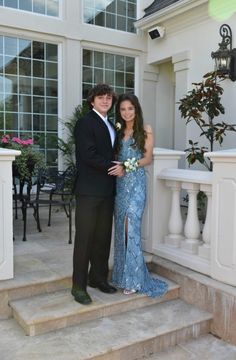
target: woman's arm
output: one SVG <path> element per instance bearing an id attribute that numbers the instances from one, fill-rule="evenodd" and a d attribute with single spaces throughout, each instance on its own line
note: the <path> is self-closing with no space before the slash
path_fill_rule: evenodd
<path id="1" fill-rule="evenodd" d="M 151 126 L 147 124 L 144 128 L 146 132 L 147 136 L 145 142 L 145 151 L 142 158 L 138 160 L 138 166 L 141 167 L 148 165 L 152 162 L 153 154 L 154 139 L 152 130 Z"/>

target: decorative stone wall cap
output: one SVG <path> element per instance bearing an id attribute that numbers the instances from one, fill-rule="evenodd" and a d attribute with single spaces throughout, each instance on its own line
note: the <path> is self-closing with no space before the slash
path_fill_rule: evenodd
<path id="1" fill-rule="evenodd" d="M 17 150 L 13 150 L 4 148 L 0 148 L 0 160 L 1 158 L 5 160 L 6 157 L 12 157 L 13 161 L 15 157 L 15 156 L 19 156 L 21 153 L 21 151 Z"/>
<path id="2" fill-rule="evenodd" d="M 186 155 L 185 154 L 185 152 L 183 151 L 169 149 L 163 148 L 159 148 L 155 147 L 153 150 L 153 155 L 156 156 L 163 156 L 170 157 L 174 156 L 174 157 L 178 156 L 178 157 Z"/>
<path id="3" fill-rule="evenodd" d="M 184 182 L 188 182 L 202 184 L 212 184 L 212 172 L 206 171 L 193 170 L 183 169 L 171 169 L 167 168 L 169 169 L 163 169 L 157 177 L 160 179 L 178 181 Z"/>
<path id="4" fill-rule="evenodd" d="M 236 162 L 236 149 L 226 149 L 228 150 L 224 150 L 212 152 L 206 152 L 204 155 L 205 157 L 210 158 L 213 162 L 219 158 L 230 158 L 230 159 L 234 158 Z"/>
<path id="5" fill-rule="evenodd" d="M 179 159 L 186 154 L 185 153 L 184 151 L 174 150 L 162 148 L 154 148 L 153 151 L 153 156 L 159 158 L 166 159 L 164 158 L 175 159 Z"/>

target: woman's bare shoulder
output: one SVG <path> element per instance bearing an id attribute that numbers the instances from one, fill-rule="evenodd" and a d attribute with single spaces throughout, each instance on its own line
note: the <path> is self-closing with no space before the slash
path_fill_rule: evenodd
<path id="1" fill-rule="evenodd" d="M 145 130 L 147 134 L 148 133 L 152 134 L 153 130 L 152 132 L 152 128 L 150 124 L 145 124 L 144 127 Z"/>

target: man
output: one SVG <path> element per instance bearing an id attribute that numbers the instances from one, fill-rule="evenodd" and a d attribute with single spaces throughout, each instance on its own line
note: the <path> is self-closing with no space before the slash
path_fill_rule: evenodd
<path id="1" fill-rule="evenodd" d="M 73 283 L 71 292 L 74 297 L 75 301 L 85 305 L 89 304 L 93 301 L 87 292 L 87 285 L 96 288 L 105 293 L 113 293 L 117 290 L 107 282 L 108 272 L 108 262 L 110 250 L 115 188 L 115 176 L 108 175 L 108 169 L 114 166 L 114 153 L 115 131 L 113 124 L 107 119 L 107 113 L 112 107 L 116 100 L 115 94 L 110 86 L 106 84 L 98 84 L 91 90 L 87 99 L 91 109 L 85 116 L 78 120 L 75 129 L 76 159 L 78 174 L 75 187 L 76 203 L 75 225 L 76 229 L 73 260 Z M 120 165 L 120 171 L 123 171 Z"/>

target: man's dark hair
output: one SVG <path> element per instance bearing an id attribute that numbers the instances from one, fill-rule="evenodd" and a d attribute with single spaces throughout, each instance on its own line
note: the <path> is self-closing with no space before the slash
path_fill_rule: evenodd
<path id="1" fill-rule="evenodd" d="M 93 107 L 91 103 L 93 102 L 95 97 L 97 96 L 104 95 L 111 95 L 112 97 L 112 108 L 113 106 L 117 100 L 117 96 L 112 87 L 107 84 L 105 84 L 101 83 L 103 84 L 98 84 L 90 90 L 89 95 L 88 93 L 87 101 L 91 109 Z"/>

